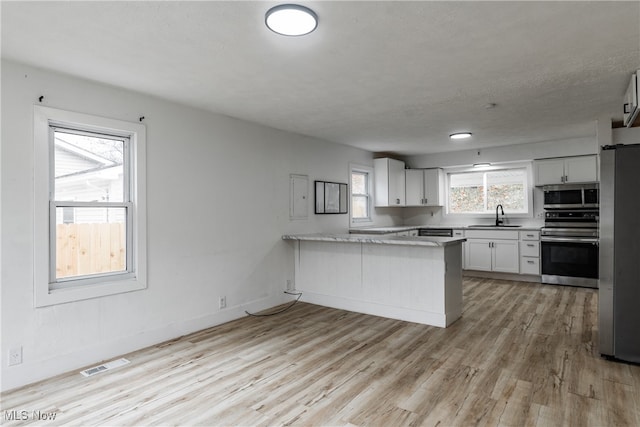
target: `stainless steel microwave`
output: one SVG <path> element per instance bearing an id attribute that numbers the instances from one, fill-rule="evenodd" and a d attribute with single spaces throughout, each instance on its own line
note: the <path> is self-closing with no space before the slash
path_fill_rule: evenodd
<path id="1" fill-rule="evenodd" d="M 597 183 L 591 184 L 573 184 L 549 185 L 543 187 L 544 197 L 544 209 L 560 209 L 599 208 L 599 187 Z"/>

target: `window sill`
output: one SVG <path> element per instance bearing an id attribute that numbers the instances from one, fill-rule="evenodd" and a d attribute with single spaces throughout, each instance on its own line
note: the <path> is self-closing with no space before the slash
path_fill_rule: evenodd
<path id="1" fill-rule="evenodd" d="M 131 279 L 107 282 L 103 282 L 99 284 L 57 289 L 46 292 L 36 292 L 35 307 L 43 307 L 96 298 L 112 295 L 146 289 L 146 283 L 136 278 Z"/>

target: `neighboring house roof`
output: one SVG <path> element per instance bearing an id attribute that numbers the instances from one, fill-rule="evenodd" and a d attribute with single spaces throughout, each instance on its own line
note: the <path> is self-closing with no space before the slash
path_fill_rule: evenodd
<path id="1" fill-rule="evenodd" d="M 54 142 L 56 153 L 56 179 L 77 175 L 81 175 L 114 167 L 121 164 L 89 151 L 69 142 L 57 135 Z"/>

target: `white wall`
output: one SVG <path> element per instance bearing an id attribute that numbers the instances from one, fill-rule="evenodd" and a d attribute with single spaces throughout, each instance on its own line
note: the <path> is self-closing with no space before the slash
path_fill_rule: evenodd
<path id="1" fill-rule="evenodd" d="M 313 179 L 347 182 L 349 162 L 372 166 L 372 153 L 285 132 L 191 108 L 141 94 L 3 61 L 2 66 L 2 198 L 2 262 L 1 319 L 2 391 L 100 361 L 244 315 L 244 310 L 260 310 L 287 300 L 283 293 L 287 279 L 293 279 L 293 256 L 290 244 L 279 239 L 283 233 L 347 231 L 349 215 L 313 215 Z M 36 309 L 33 303 L 33 248 L 48 242 L 33 242 L 33 106 L 42 94 L 46 106 L 134 122 L 144 115 L 147 134 L 148 290 Z M 291 173 L 309 175 L 309 220 L 289 221 L 289 177 Z M 23 346 L 23 364 L 8 367 L 8 349 Z M 387 211 L 374 216 L 377 225 L 392 225 L 396 219 Z M 218 310 L 218 296 L 226 295 L 228 309 Z"/>

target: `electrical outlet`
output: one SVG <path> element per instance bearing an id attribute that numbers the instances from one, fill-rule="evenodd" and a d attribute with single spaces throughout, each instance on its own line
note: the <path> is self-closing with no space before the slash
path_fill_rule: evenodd
<path id="1" fill-rule="evenodd" d="M 293 284 L 291 279 L 287 279 L 286 284 L 286 290 L 288 291 L 292 291 L 293 289 Z"/>
<path id="2" fill-rule="evenodd" d="M 17 365 L 22 363 L 22 347 L 18 347 L 9 350 L 9 363 L 8 361 L 9 366 Z"/>
<path id="3" fill-rule="evenodd" d="M 219 308 L 222 309 L 226 308 L 227 303 L 226 300 L 226 296 L 221 296 L 219 299 Z"/>

